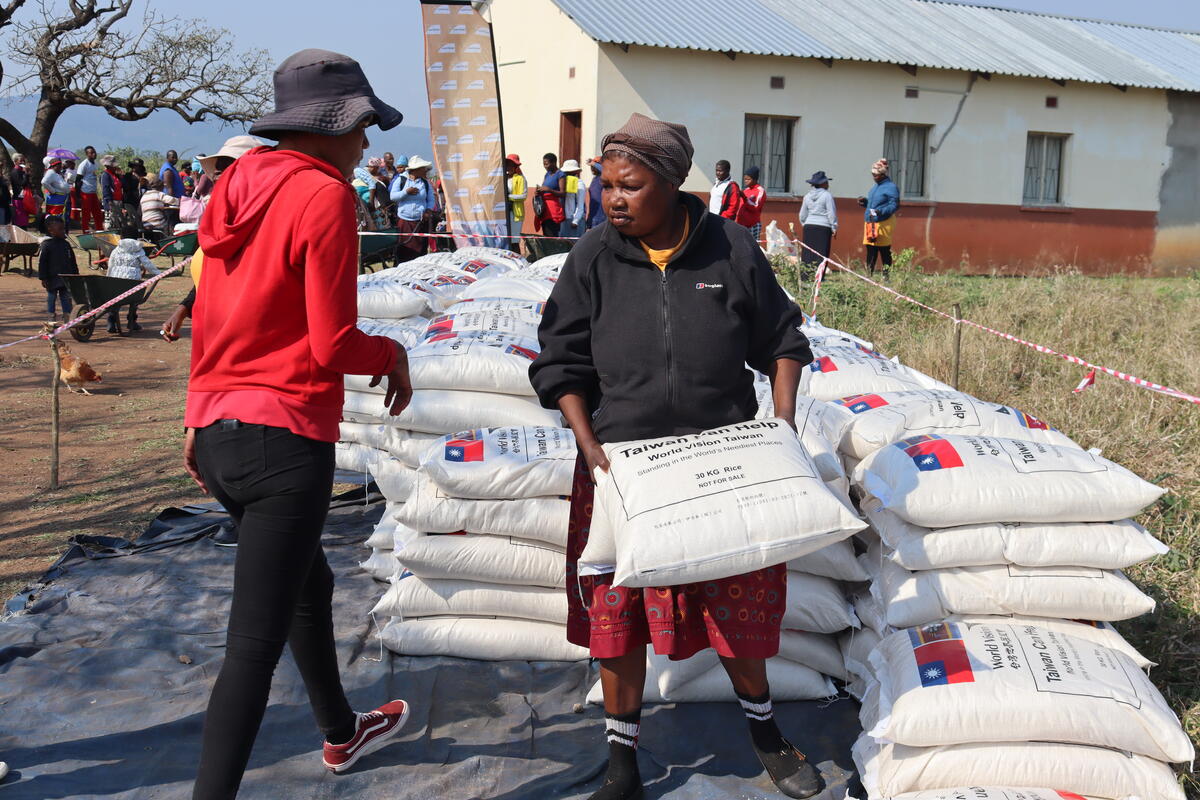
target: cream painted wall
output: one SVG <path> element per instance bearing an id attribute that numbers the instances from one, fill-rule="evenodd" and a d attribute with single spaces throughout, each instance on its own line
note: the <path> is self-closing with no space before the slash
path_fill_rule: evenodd
<path id="1" fill-rule="evenodd" d="M 498 53 L 499 66 L 507 148 L 522 155 L 530 179 L 541 178 L 540 155 L 558 148 L 560 111 L 583 110 L 583 154 L 597 151 L 602 135 L 619 127 L 633 111 L 687 124 L 697 151 L 686 189 L 703 192 L 711 184 L 714 161 L 724 157 L 741 170 L 745 113 L 799 117 L 793 144 L 792 188 L 798 195 L 808 188 L 803 179 L 820 168 L 832 175 L 834 195 L 853 198 L 870 187 L 869 165 L 882 154 L 884 122 L 931 124 L 930 145 L 939 144 L 962 95 L 969 77 L 965 72 L 920 69 L 915 77 L 892 64 L 837 62 L 830 69 L 816 60 L 740 55 L 733 61 L 722 54 L 633 46 L 626 52 L 614 45 L 595 43 L 549 0 L 495 0 L 491 6 Z M 927 198 L 938 202 L 1021 204 L 1026 140 L 1029 131 L 1070 134 L 1065 154 L 1064 201 L 1069 207 L 1157 211 L 1160 180 L 1170 154 L 1165 141 L 1170 119 L 1164 92 L 1075 83 L 1061 87 L 1048 80 L 996 76 L 977 80 L 957 122 L 938 151 L 927 156 Z M 785 77 L 785 89 L 769 89 L 772 75 Z M 903 97 L 906 85 L 922 89 L 916 100 Z M 1060 98 L 1057 110 L 1044 107 L 1048 94 Z"/>
<path id="2" fill-rule="evenodd" d="M 599 45 L 587 36 L 549 0 L 496 0 L 489 6 L 496 44 L 506 150 L 521 156 L 525 173 L 531 184 L 539 183 L 544 175 L 540 160 L 545 152 L 559 152 L 560 116 L 561 111 L 582 110 L 582 158 L 591 157 L 596 128 L 595 112 Z M 570 77 L 571 67 L 575 68 L 575 78 Z"/>
<path id="3" fill-rule="evenodd" d="M 633 110 L 688 124 L 696 149 L 693 172 L 685 188 L 700 191 L 710 186 L 714 161 L 724 157 L 741 170 L 744 114 L 799 116 L 793 147 L 792 191 L 802 194 L 807 187 L 802 180 L 821 168 L 833 177 L 834 195 L 854 197 L 870 188 L 869 165 L 882 154 L 884 122 L 931 124 L 930 145 L 936 145 L 952 119 L 961 95 L 930 91 L 936 89 L 961 92 L 967 87 L 968 73 L 921 69 L 915 78 L 895 65 L 836 61 L 831 69 L 816 60 L 738 55 L 734 61 L 721 54 L 633 47 L 626 53 L 614 45 L 601 45 L 597 118 L 602 132 L 618 127 Z M 938 152 L 928 156 L 927 197 L 946 202 L 1021 204 L 1027 132 L 1069 133 L 1063 198 L 1068 206 L 1156 211 L 1159 181 L 1169 155 L 1165 140 L 1169 119 L 1164 92 L 1070 83 L 1064 88 L 1046 80 L 993 76 L 992 80 L 977 79 L 957 123 Z M 785 89 L 771 90 L 768 81 L 773 74 L 785 77 Z M 903 97 L 906 85 L 922 89 L 916 100 Z M 1046 95 L 1059 97 L 1058 109 L 1045 108 Z"/>

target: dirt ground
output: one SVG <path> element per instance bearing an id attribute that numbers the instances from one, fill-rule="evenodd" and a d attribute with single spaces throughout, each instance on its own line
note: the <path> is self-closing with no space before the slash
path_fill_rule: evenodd
<path id="1" fill-rule="evenodd" d="M 86 359 L 102 376 L 102 383 L 88 385 L 94 397 L 71 393 L 61 386 L 60 488 L 50 491 L 51 392 L 52 364 L 48 342 L 36 341 L 0 350 L 0 594 L 3 601 L 44 572 L 62 552 L 70 535 L 81 533 L 136 536 L 163 507 L 205 499 L 181 467 L 182 425 L 191 330 L 171 345 L 157 335 L 162 323 L 190 288 L 190 279 L 176 275 L 162 280 L 140 312 L 141 332 L 120 336 L 106 333 L 106 321 L 101 319 L 91 340 L 82 344 L 66 336 L 71 352 Z M 13 271 L 0 276 L 0 345 L 34 333 L 47 318 L 44 291 L 37 280 Z M 80 271 L 87 271 L 85 255 L 79 252 Z M 159 267 L 170 266 L 167 259 L 158 260 Z"/>

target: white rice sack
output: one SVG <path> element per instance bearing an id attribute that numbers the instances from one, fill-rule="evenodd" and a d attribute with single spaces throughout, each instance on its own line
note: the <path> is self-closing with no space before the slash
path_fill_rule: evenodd
<path id="1" fill-rule="evenodd" d="M 405 568 L 420 578 L 466 580 L 509 585 L 555 587 L 565 586 L 565 551 L 541 542 L 498 536 L 458 534 L 422 535 L 398 552 L 396 557 Z"/>
<path id="2" fill-rule="evenodd" d="M 344 393 L 342 413 L 342 423 L 373 425 L 383 424 L 383 420 L 387 412 L 383 406 L 384 395 L 380 394 L 355 391 L 348 388 Z M 389 421 L 395 418 L 388 416 Z M 360 385 L 366 386 L 366 381 Z"/>
<path id="3" fill-rule="evenodd" d="M 418 290 L 406 284 L 381 282 L 381 283 L 359 284 L 357 296 L 357 310 L 360 317 L 383 319 L 401 319 L 418 315 L 427 309 L 427 293 Z"/>
<path id="4" fill-rule="evenodd" d="M 648 658 L 647 672 L 642 701 L 647 704 L 694 702 L 735 702 L 736 696 L 724 667 L 718 664 L 675 688 L 665 697 L 659 688 L 659 672 L 681 662 L 671 662 L 668 658 L 650 652 Z M 829 678 L 806 666 L 779 657 L 766 660 L 767 675 L 773 701 L 778 702 L 821 699 L 836 696 L 836 690 Z M 598 705 L 603 702 L 601 684 L 597 681 L 587 695 L 586 703 Z"/>
<path id="5" fill-rule="evenodd" d="M 864 733 L 851 750 L 869 800 L 914 800 L 914 796 L 906 793 L 948 787 L 1010 784 L 1066 787 L 1087 797 L 1108 800 L 1186 800 L 1172 769 L 1164 763 L 1146 757 L 1103 748 L 1050 742 L 978 743 L 922 748 L 876 742 Z M 975 795 L 967 794 L 967 800 L 975 800 Z"/>
<path id="6" fill-rule="evenodd" d="M 1072 792 L 1035 788 L 991 787 L 958 787 L 960 788 L 939 789 L 908 793 L 893 798 L 893 800 L 1096 800 Z"/>
<path id="7" fill-rule="evenodd" d="M 845 582 L 866 582 L 870 577 L 858 561 L 854 551 L 853 543 L 847 538 L 824 547 L 807 555 L 789 561 L 787 565 L 790 570 L 822 576 Z"/>
<path id="8" fill-rule="evenodd" d="M 500 248 L 481 246 L 468 246 L 459 248 L 454 253 L 459 257 L 467 260 L 482 259 L 504 265 L 509 269 L 527 269 L 530 265 L 526 258 L 511 250 Z"/>
<path id="9" fill-rule="evenodd" d="M 414 341 L 426 341 L 480 333 L 501 334 L 536 339 L 541 315 L 508 313 L 503 311 L 480 311 L 472 310 L 469 303 L 452 305 L 447 312 L 428 321 L 417 334 Z"/>
<path id="10" fill-rule="evenodd" d="M 942 623 L 898 632 L 887 637 L 870 657 L 879 679 L 878 718 L 868 733 L 877 739 L 917 747 L 992 741 L 1043 741 L 1066 742 L 1119 749 L 1168 762 L 1183 763 L 1193 760 L 1194 747 L 1167 703 L 1143 672 L 1124 654 L 1086 641 L 1033 626 Z"/>
<path id="11" fill-rule="evenodd" d="M 423 579 L 405 571 L 394 582 L 372 611 L 378 616 L 409 618 L 436 616 L 500 617 L 544 621 L 565 625 L 567 618 L 567 597 L 563 589 L 526 586 L 505 585 L 463 580 Z"/>
<path id="12" fill-rule="evenodd" d="M 529 366 L 541 351 L 537 339 L 501 333 L 470 332 L 459 335 L 453 333 L 435 336 L 408 350 L 409 375 L 414 389 L 450 389 L 518 395 L 534 395 L 528 375 Z"/>
<path id="13" fill-rule="evenodd" d="M 862 624 L 879 634 L 887 634 L 896 630 L 887 623 L 886 612 L 883 604 L 873 591 L 868 590 L 857 593 L 852 599 L 852 606 L 855 614 Z"/>
<path id="14" fill-rule="evenodd" d="M 387 549 L 389 552 L 394 549 L 394 524 L 377 524 L 364 544 L 365 547 L 375 550 L 382 549 Z"/>
<path id="15" fill-rule="evenodd" d="M 512 499 L 557 496 L 562 497 L 571 495 L 577 451 L 574 435 L 569 428 L 545 427 L 507 427 L 482 429 L 452 434 L 441 439 L 441 446 L 428 448 L 420 465 L 430 480 L 445 493 L 453 497 L 487 499 Z"/>
<path id="16" fill-rule="evenodd" d="M 399 574 L 400 569 L 391 550 L 374 550 L 366 560 L 360 563 L 360 567 L 374 579 L 381 582 L 388 582 Z"/>
<path id="17" fill-rule="evenodd" d="M 874 345 L 870 342 L 847 332 L 821 324 L 816 318 L 805 315 L 800 330 L 811 342 L 815 341 L 843 339 L 852 344 L 858 345 L 869 350 L 874 350 Z"/>
<path id="18" fill-rule="evenodd" d="M 457 265 L 457 269 L 472 275 L 479 279 L 503 276 L 510 271 L 518 265 L 502 257 L 497 257 L 492 254 L 485 254 L 470 256 L 458 253 L 464 260 Z"/>
<path id="19" fill-rule="evenodd" d="M 782 628 L 818 633 L 836 633 L 846 629 L 859 627 L 859 621 L 837 582 L 828 578 L 788 570 L 787 577 L 787 599 L 782 624 Z"/>
<path id="20" fill-rule="evenodd" d="M 918 371 L 886 358 L 871 350 L 850 344 L 814 348 L 815 359 L 801 374 L 800 393 L 829 402 L 855 394 L 920 389 L 953 389 Z"/>
<path id="21" fill-rule="evenodd" d="M 407 466 L 398 459 L 389 455 L 376 460 L 371 470 L 371 474 L 380 491 L 387 500 L 396 503 L 403 503 L 409 500 L 416 487 L 416 479 L 417 471 Z"/>
<path id="22" fill-rule="evenodd" d="M 845 426 L 841 447 L 847 454 L 860 459 L 891 443 L 920 434 L 949 434 L 1012 437 L 1064 447 L 1080 447 L 1070 439 L 1040 420 L 1014 408 L 980 400 L 964 393 L 951 390 L 914 390 L 851 395 L 835 402 L 852 414 Z"/>
<path id="23" fill-rule="evenodd" d="M 958 567 L 1004 564 L 1038 567 L 1064 564 L 1105 569 L 1122 569 L 1168 552 L 1169 548 L 1129 518 L 1115 522 L 1031 523 L 986 523 L 933 530 L 913 525 L 883 508 L 877 499 L 870 498 L 861 504 L 869 522 L 891 552 L 889 558 L 909 570 L 925 570 Z"/>
<path id="24" fill-rule="evenodd" d="M 389 427 L 380 422 L 362 423 L 342 421 L 339 426 L 339 441 L 363 445 L 378 450 L 388 451 L 389 445 Z"/>
<path id="25" fill-rule="evenodd" d="M 459 293 L 459 300 L 504 298 L 520 300 L 543 302 L 548 299 L 555 283 L 553 279 L 534 277 L 525 277 L 518 273 L 511 273 L 501 277 L 485 278 L 476 282 Z"/>
<path id="26" fill-rule="evenodd" d="M 396 511 L 396 518 L 401 523 L 430 534 L 462 532 L 511 536 L 543 542 L 565 548 L 567 543 L 570 503 L 566 498 L 542 497 L 511 500 L 506 499 L 492 500 L 466 499 L 451 497 L 440 489 L 425 474 L 418 472 L 415 489 L 402 509 Z"/>
<path id="27" fill-rule="evenodd" d="M 534 301 L 500 298 L 472 298 L 470 299 L 461 299 L 446 310 L 446 315 L 455 316 L 467 314 L 493 315 L 516 318 L 520 322 L 527 323 L 535 327 L 539 325 L 543 315 L 546 303 L 542 301 Z"/>
<path id="28" fill-rule="evenodd" d="M 390 621 L 381 634 L 384 645 L 394 653 L 411 656 L 445 656 L 490 661 L 576 661 L 588 658 L 587 650 L 567 642 L 564 625 L 530 620 L 442 617 L 426 617 L 417 619 Z"/>
<path id="29" fill-rule="evenodd" d="M 570 252 L 551 254 L 538 259 L 524 269 L 522 274 L 546 278 L 558 278 Z"/>
<path id="30" fill-rule="evenodd" d="M 367 446 L 348 442 L 337 442 L 335 446 L 335 465 L 337 469 L 360 473 L 370 473 L 377 462 L 382 458 L 387 458 L 387 452 Z"/>
<path id="31" fill-rule="evenodd" d="M 930 623 L 954 614 L 1018 614 L 1030 616 L 1113 621 L 1133 618 L 1154 610 L 1155 601 L 1143 593 L 1120 572 L 1078 567 L 1020 567 L 1013 565 L 986 566 L 916 572 L 910 572 L 890 561 L 884 564 L 880 576 L 872 585 L 872 591 L 884 606 L 888 623 L 897 629 Z"/>
<path id="32" fill-rule="evenodd" d="M 882 506 L 917 526 L 940 528 L 990 522 L 1103 522 L 1133 517 L 1165 492 L 1124 468 L 1092 452 L 1017 439 L 945 435 L 927 435 L 902 440 L 869 455 L 855 469 L 854 480 L 881 501 Z"/>
<path id="33" fill-rule="evenodd" d="M 875 679 L 874 673 L 871 667 L 869 658 L 871 653 L 882 640 L 881 635 L 872 629 L 864 627 L 858 630 L 845 631 L 838 640 L 845 673 L 855 680 L 870 681 Z"/>
<path id="34" fill-rule="evenodd" d="M 448 434 L 477 427 L 530 426 L 558 426 L 561 422 L 561 414 L 542 408 L 535 398 L 525 396 L 496 394 L 474 391 L 434 390 L 416 390 L 409 405 L 400 415 L 385 417 L 387 423 L 395 427 L 425 433 Z M 378 419 L 385 414 L 383 406 L 384 386 L 369 387 L 369 379 L 362 376 L 346 376 L 347 389 L 343 415 L 373 413 Z"/>
<path id="35" fill-rule="evenodd" d="M 625 586 L 670 586 L 734 576 L 800 557 L 853 534 L 866 525 L 826 488 L 794 431 L 779 419 L 740 423 L 693 435 L 604 445 L 611 469 L 598 475 L 596 498 L 613 530 L 616 553 L 615 584 Z"/>
<path id="36" fill-rule="evenodd" d="M 850 414 L 839 406 L 799 395 L 796 399 L 796 412 L 795 419 L 801 442 L 816 466 L 822 480 L 828 483 L 844 481 L 846 477 L 837 448 L 844 433 L 844 428 L 850 421 Z M 761 381 L 756 380 L 755 387 L 759 408 L 756 419 L 765 419 L 775 417 L 770 382 L 760 375 Z"/>
<path id="37" fill-rule="evenodd" d="M 841 679 L 848 678 L 836 639 L 828 635 L 798 631 L 782 630 L 778 655 L 768 661 L 783 660 L 803 665 L 825 675 Z M 656 667 L 655 674 L 660 694 L 664 698 L 673 698 L 685 684 L 714 669 L 723 670 L 717 652 L 710 648 L 701 651 L 687 659 L 673 660 L 655 656 Z"/>
<path id="38" fill-rule="evenodd" d="M 417 343 L 427 323 L 426 319 L 421 316 L 395 320 L 362 318 L 358 319 L 357 328 L 368 335 L 382 336 L 395 340 L 407 349 Z"/>
<path id="39" fill-rule="evenodd" d="M 388 425 L 387 448 L 388 452 L 406 466 L 414 469 L 418 468 L 424 455 L 436 442 L 440 442 L 444 437 L 438 434 L 416 432 L 394 427 Z"/>

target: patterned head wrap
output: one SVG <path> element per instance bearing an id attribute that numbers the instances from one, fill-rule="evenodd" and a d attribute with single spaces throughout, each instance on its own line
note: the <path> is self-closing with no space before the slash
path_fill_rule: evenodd
<path id="1" fill-rule="evenodd" d="M 612 152 L 622 153 L 643 163 L 673 186 L 679 187 L 685 180 L 690 170 L 694 150 L 686 126 L 652 119 L 639 113 L 634 113 L 621 129 L 604 137 L 601 148 L 605 157 Z"/>
<path id="2" fill-rule="evenodd" d="M 368 160 L 367 165 L 369 169 L 371 168 L 378 169 L 384 166 L 384 162 L 382 158 L 378 157 L 373 157 Z"/>
<path id="3" fill-rule="evenodd" d="M 873 163 L 871 170 L 871 174 L 876 175 L 882 174 L 884 175 L 888 174 L 889 168 L 889 163 L 886 158 L 882 158 Z"/>

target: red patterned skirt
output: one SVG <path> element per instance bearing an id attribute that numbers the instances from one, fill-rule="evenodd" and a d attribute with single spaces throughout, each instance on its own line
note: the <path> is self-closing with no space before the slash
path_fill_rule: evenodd
<path id="1" fill-rule="evenodd" d="M 786 566 L 782 564 L 719 580 L 668 587 L 634 588 L 612 586 L 613 575 L 578 576 L 577 562 L 586 545 L 591 524 L 595 487 L 583 456 L 578 457 L 572 493 L 566 563 L 568 606 L 567 638 L 570 642 L 589 649 L 592 658 L 617 658 L 652 643 L 656 653 L 681 661 L 710 646 L 724 657 L 769 658 L 778 653 L 781 623 L 786 602 Z"/>

